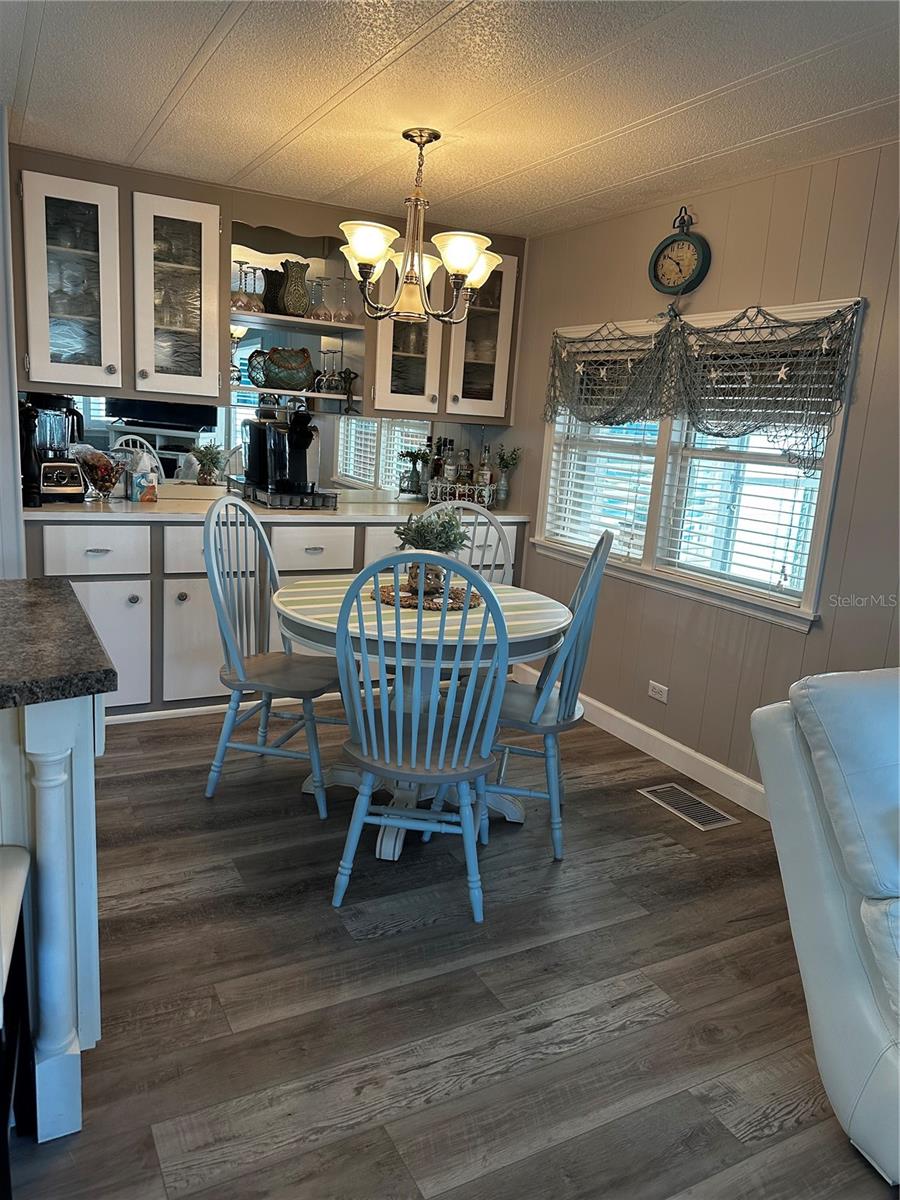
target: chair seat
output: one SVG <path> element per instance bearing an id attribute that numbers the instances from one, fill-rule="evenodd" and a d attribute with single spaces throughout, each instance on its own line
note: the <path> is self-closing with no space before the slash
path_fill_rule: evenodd
<path id="1" fill-rule="evenodd" d="M 282 698 L 316 698 L 327 692 L 339 690 L 339 679 L 336 659 L 325 656 L 308 656 L 280 651 L 244 658 L 246 677 L 240 680 L 235 673 L 223 667 L 219 679 L 226 688 L 243 692 L 259 692 Z"/>
<path id="2" fill-rule="evenodd" d="M 472 780 L 491 771 L 496 761 L 493 754 L 483 758 L 474 754 L 467 766 L 455 768 L 434 766 L 430 769 L 424 765 L 421 747 L 425 745 L 426 736 L 424 728 L 419 734 L 419 764 L 415 767 L 398 767 L 383 759 L 364 754 L 361 745 L 348 741 L 343 748 L 345 755 L 360 768 L 382 777 L 403 781 L 420 782 L 435 780 L 450 784 L 464 780 Z M 457 727 L 454 723 L 447 747 L 453 744 Z M 408 726 L 404 736 L 409 737 Z M 408 755 L 408 744 L 405 750 Z"/>
<path id="3" fill-rule="evenodd" d="M 10 968 L 20 911 L 30 865 L 30 856 L 28 850 L 20 846 L 0 846 L 0 959 L 2 963 L 2 973 L 3 991 L 5 991 Z"/>
<path id="4" fill-rule="evenodd" d="M 544 733 L 559 732 L 570 728 L 579 723 L 583 717 L 584 711 L 582 704 L 577 701 L 573 716 L 566 720 L 561 720 L 559 712 L 559 688 L 554 689 L 537 721 L 532 721 L 532 714 L 539 695 L 534 685 L 508 682 L 505 689 L 500 715 L 500 724 L 524 730 L 530 730 Z"/>

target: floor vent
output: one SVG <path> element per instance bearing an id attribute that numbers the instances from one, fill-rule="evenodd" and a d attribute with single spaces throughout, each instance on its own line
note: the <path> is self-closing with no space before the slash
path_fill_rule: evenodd
<path id="1" fill-rule="evenodd" d="M 727 814 L 677 784 L 665 784 L 637 790 L 656 803 L 700 829 L 705 831 L 739 823 L 738 819 Z"/>

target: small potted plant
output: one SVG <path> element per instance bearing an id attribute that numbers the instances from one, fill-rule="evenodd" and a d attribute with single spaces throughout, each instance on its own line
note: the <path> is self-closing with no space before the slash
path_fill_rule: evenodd
<path id="1" fill-rule="evenodd" d="M 193 445 L 191 453 L 198 464 L 197 484 L 203 486 L 215 485 L 224 460 L 224 452 L 222 447 L 216 444 Z"/>
<path id="2" fill-rule="evenodd" d="M 521 449 L 517 447 L 508 450 L 501 442 L 498 447 L 497 458 L 497 465 L 499 472 L 499 477 L 496 485 L 495 496 L 495 506 L 501 509 L 505 508 L 509 498 L 509 486 L 508 473 L 519 464 L 521 457 Z"/>
<path id="3" fill-rule="evenodd" d="M 417 516 L 410 516 L 405 523 L 394 528 L 402 549 L 417 549 L 449 555 L 454 555 L 468 544 L 469 536 L 456 512 L 450 508 L 434 513 L 426 512 Z M 440 591 L 444 583 L 444 570 L 437 566 L 427 565 L 425 574 L 424 593 L 429 595 Z M 410 592 L 418 591 L 419 580 L 419 564 L 411 563 L 408 568 L 407 587 Z"/>

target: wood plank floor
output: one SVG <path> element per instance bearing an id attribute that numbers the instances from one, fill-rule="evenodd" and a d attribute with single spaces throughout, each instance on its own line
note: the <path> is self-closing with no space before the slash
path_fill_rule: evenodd
<path id="1" fill-rule="evenodd" d="M 679 777 L 656 761 L 587 725 L 565 736 L 567 859 L 551 862 L 546 811 L 531 803 L 524 828 L 492 821 L 491 845 L 481 850 L 487 922 L 472 925 L 458 839 L 410 840 L 401 863 L 374 860 L 374 830 L 366 831 L 343 910 L 328 903 L 352 800 L 348 792 L 334 791 L 327 823 L 300 794 L 295 764 L 232 755 L 213 803 L 203 800 L 203 788 L 220 718 L 210 716 L 112 727 L 98 785 L 104 1038 L 84 1059 L 84 1131 L 38 1148 L 12 1139 L 18 1200 L 540 1200 L 801 1200 L 882 1200 L 894 1193 L 851 1147 L 833 1118 L 817 1074 L 771 838 L 766 823 L 711 796 L 742 822 L 704 835 L 636 793 L 638 787 Z M 323 728 L 325 758 L 337 759 L 343 730 Z M 512 773 L 525 781 L 534 766 L 515 759 Z"/>

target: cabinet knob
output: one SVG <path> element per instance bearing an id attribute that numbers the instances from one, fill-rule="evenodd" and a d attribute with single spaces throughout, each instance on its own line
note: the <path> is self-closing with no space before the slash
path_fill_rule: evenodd
<path id="1" fill-rule="evenodd" d="M 114 375 L 117 374 L 117 366 L 114 364 L 108 364 L 105 368 L 105 372 L 110 375 Z"/>
<path id="2" fill-rule="evenodd" d="M 433 394 L 429 396 L 429 402 L 432 404 L 437 405 L 438 401 L 438 394 Z"/>
<path id="3" fill-rule="evenodd" d="M 451 403 L 456 404 L 460 403 L 460 397 L 457 393 L 451 397 Z"/>
<path id="4" fill-rule="evenodd" d="M 138 377 L 141 379 L 145 379 L 149 378 L 149 373 L 146 369 L 142 369 L 138 371 Z"/>
<path id="5" fill-rule="evenodd" d="M 182 603 L 183 603 L 189 600 L 189 593 L 182 591 L 177 594 L 177 600 Z"/>
<path id="6" fill-rule="evenodd" d="M 137 594 L 130 594 L 128 597 L 128 604 L 135 605 L 140 603 L 141 597 Z"/>

